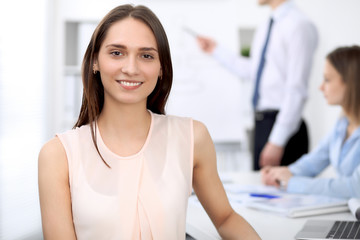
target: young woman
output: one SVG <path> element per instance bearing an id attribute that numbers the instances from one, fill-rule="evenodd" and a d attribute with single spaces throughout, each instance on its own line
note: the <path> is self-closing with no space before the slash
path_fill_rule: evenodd
<path id="1" fill-rule="evenodd" d="M 340 105 L 344 113 L 337 122 L 333 130 L 319 145 L 314 151 L 302 157 L 293 164 L 288 167 L 267 167 L 262 170 L 262 179 L 265 184 L 278 186 L 282 183 L 288 192 L 295 193 L 324 194 L 323 195 L 348 198 L 353 197 L 360 198 L 360 46 L 354 46 L 350 47 L 341 47 L 329 53 L 326 59 L 324 70 L 324 80 L 320 87 L 329 105 Z M 338 177 L 334 178 L 313 178 L 316 176 L 329 165 L 333 166 L 337 173 Z"/>
<path id="2" fill-rule="evenodd" d="M 184 239 L 187 201 L 193 187 L 200 201 L 212 220 L 220 235 L 225 239 L 259 239 L 258 235 L 248 223 L 231 208 L 216 169 L 216 155 L 211 138 L 205 126 L 199 122 L 191 119 L 165 115 L 164 109 L 172 83 L 172 66 L 167 38 L 163 28 L 157 17 L 148 8 L 141 6 L 122 5 L 109 12 L 100 23 L 94 32 L 85 54 L 82 69 L 84 91 L 82 105 L 78 120 L 74 128 L 57 136 L 44 145 L 39 154 L 39 187 L 44 239 Z"/>

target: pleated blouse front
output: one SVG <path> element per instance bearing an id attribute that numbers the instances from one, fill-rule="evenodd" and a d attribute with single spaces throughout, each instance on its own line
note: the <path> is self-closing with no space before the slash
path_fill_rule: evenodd
<path id="1" fill-rule="evenodd" d="M 91 137 L 90 126 L 86 125 L 57 135 L 65 148 L 69 167 L 69 180 L 71 195 L 73 218 L 77 239 L 81 240 L 102 239 L 184 239 L 187 203 L 192 187 L 193 149 L 193 124 L 191 119 L 179 117 L 160 115 L 151 113 L 151 126 L 145 143 L 140 151 L 134 155 L 126 157 L 119 156 L 112 152 L 103 142 L 99 129 L 96 129 L 96 139 L 100 153 L 111 168 L 106 167 L 96 150 Z"/>

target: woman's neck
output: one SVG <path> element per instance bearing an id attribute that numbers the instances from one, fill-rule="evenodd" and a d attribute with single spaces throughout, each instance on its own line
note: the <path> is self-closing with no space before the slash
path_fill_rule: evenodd
<path id="1" fill-rule="evenodd" d="M 151 118 L 150 113 L 147 111 L 146 106 L 139 106 L 131 105 L 133 106 L 128 105 L 112 107 L 107 107 L 105 104 L 97 121 L 99 126 L 100 126 L 112 129 L 112 131 L 122 131 L 120 132 L 128 131 L 132 131 L 141 128 L 150 124 Z"/>
<path id="2" fill-rule="evenodd" d="M 120 106 L 108 108 L 104 105 L 104 107 L 97 121 L 97 122 L 101 137 L 105 144 L 111 151 L 120 156 L 130 156 L 140 151 L 140 149 L 144 146 L 150 130 L 151 122 L 151 115 L 149 111 L 147 111 L 146 106 L 141 107 L 137 106 Z"/>

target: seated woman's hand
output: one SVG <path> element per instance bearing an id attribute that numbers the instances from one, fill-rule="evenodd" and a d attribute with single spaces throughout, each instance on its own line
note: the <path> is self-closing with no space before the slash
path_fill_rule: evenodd
<path id="1" fill-rule="evenodd" d="M 287 183 L 292 176 L 292 174 L 288 168 L 289 167 L 272 167 L 268 166 L 261 169 L 261 177 L 263 184 L 268 185 L 279 187 L 286 188 L 287 184 Z"/>

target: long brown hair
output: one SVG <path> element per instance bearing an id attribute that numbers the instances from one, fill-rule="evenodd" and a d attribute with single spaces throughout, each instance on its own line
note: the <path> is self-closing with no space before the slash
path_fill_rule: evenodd
<path id="1" fill-rule="evenodd" d="M 350 116 L 358 123 L 360 123 L 360 47 L 355 45 L 348 47 L 340 47 L 334 50 L 327 55 L 328 60 L 339 73 L 343 80 L 346 85 L 343 108 L 346 114 Z"/>
<path id="2" fill-rule="evenodd" d="M 164 29 L 161 23 L 155 14 L 148 8 L 141 5 L 135 6 L 127 4 L 121 5 L 113 9 L 103 18 L 94 31 L 84 56 L 82 66 L 82 72 L 83 90 L 82 103 L 78 119 L 74 127 L 75 128 L 83 125 L 90 124 L 92 138 L 95 146 L 100 156 L 106 165 L 109 166 L 102 157 L 98 149 L 96 141 L 96 132 L 94 128 L 95 121 L 103 109 L 104 103 L 104 90 L 99 72 L 93 73 L 93 65 L 96 61 L 101 46 L 110 27 L 115 23 L 129 17 L 139 20 L 148 26 L 152 31 L 155 37 L 158 49 L 160 62 L 162 71 L 162 77 L 158 80 L 154 90 L 147 98 L 147 109 L 159 114 L 165 114 L 165 107 L 171 88 L 173 75 L 172 64 L 168 40 Z"/>

